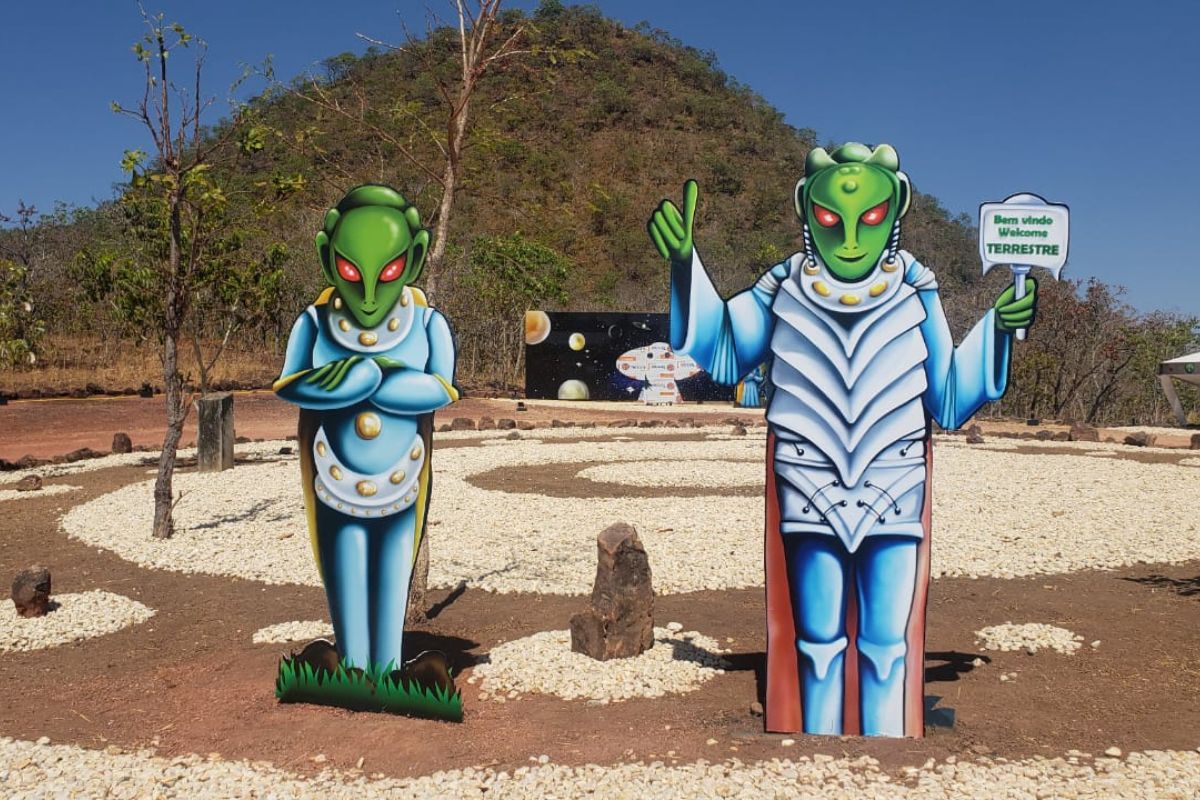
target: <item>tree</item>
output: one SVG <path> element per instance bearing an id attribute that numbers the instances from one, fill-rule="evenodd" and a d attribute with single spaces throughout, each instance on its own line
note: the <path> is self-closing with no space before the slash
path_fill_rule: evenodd
<path id="1" fill-rule="evenodd" d="M 460 188 L 471 117 L 471 105 L 483 78 L 500 63 L 534 51 L 527 43 L 532 24 L 523 18 L 506 28 L 500 0 L 454 0 L 455 22 L 455 69 L 449 71 L 443 48 L 423 46 L 406 30 L 407 43 L 397 47 L 359 33 L 359 37 L 373 46 L 396 52 L 411 50 L 419 54 L 425 74 L 434 80 L 444 113 L 441 130 L 425 122 L 423 106 L 401 103 L 385 108 L 374 106 L 363 87 L 355 86 L 353 96 L 345 97 L 331 85 L 331 80 L 345 80 L 352 73 L 345 54 L 325 62 L 326 77 L 311 76 L 300 84 L 281 88 L 288 93 L 355 124 L 357 129 L 395 150 L 429 182 L 442 186 L 438 208 L 429 220 L 433 227 L 433 241 L 424 273 L 426 294 L 432 298 L 437 294 L 441 269 L 449 238 L 448 234 L 456 194 Z M 440 156 L 440 164 L 422 157 L 411 136 L 411 130 L 421 130 Z M 431 43 L 444 34 L 436 17 L 431 17 L 426 34 Z"/>
<path id="2" fill-rule="evenodd" d="M 187 377 L 180 367 L 180 347 L 184 336 L 190 334 L 202 392 L 207 391 L 209 373 L 235 328 L 247 319 L 248 309 L 259 308 L 283 280 L 277 265 L 284 254 L 272 247 L 263 258 L 237 268 L 247 236 L 234 225 L 235 205 L 230 199 L 229 182 L 216 167 L 229 164 L 239 153 L 252 153 L 262 147 L 235 119 L 209 135 L 202 126 L 203 113 L 213 104 L 201 94 L 206 46 L 177 23 L 166 25 L 162 13 L 151 16 L 139 5 L 147 33 L 131 48 L 143 71 L 143 97 L 131 108 L 114 102 L 113 111 L 134 118 L 148 133 L 154 149 L 151 155 L 139 149 L 126 151 L 121 164 L 131 181 L 120 197 L 125 249 L 84 249 L 76 263 L 84 290 L 113 304 L 121 322 L 160 342 L 167 424 L 154 490 L 153 536 L 166 539 L 173 534 L 173 478 L 178 446 L 193 398 L 186 395 Z M 204 304 L 221 303 L 228 312 L 223 334 L 213 353 L 202 352 Z M 184 50 L 193 54 L 188 89 L 173 82 L 169 64 L 177 64 Z M 234 146 L 238 132 L 245 133 L 238 147 Z"/>

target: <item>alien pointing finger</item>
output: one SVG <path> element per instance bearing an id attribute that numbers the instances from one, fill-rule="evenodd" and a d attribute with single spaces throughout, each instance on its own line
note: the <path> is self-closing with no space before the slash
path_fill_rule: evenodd
<path id="1" fill-rule="evenodd" d="M 1033 323 L 1037 285 L 1028 278 L 1023 299 L 1009 286 L 958 346 L 953 343 L 933 273 L 899 247 L 900 225 L 913 193 L 893 147 L 849 144 L 830 153 L 812 149 L 794 195 L 806 248 L 764 273 L 753 286 L 726 301 L 717 293 L 692 243 L 697 184 L 687 182 L 682 213 L 670 200 L 660 204 L 647 227 L 658 251 L 671 262 L 670 345 L 695 359 L 717 382 L 735 384 L 770 356 L 773 391 L 768 405 L 767 558 L 768 651 L 766 721 L 767 730 L 921 736 L 923 732 L 923 660 L 925 599 L 929 576 L 931 419 L 946 429 L 960 427 L 985 403 L 1002 397 L 1008 381 L 1012 332 Z"/>
<path id="2" fill-rule="evenodd" d="M 329 288 L 297 318 L 289 338 L 284 368 L 273 389 L 282 399 L 300 406 L 300 445 L 305 497 L 314 549 L 326 589 L 339 654 L 345 664 L 364 670 L 401 667 L 402 639 L 414 557 L 424 528 L 430 485 L 432 412 L 457 400 L 454 341 L 445 317 L 428 306 L 422 292 L 411 285 L 422 271 L 430 240 L 415 208 L 389 186 L 367 185 L 353 189 L 325 216 L 323 228 L 316 236 L 316 247 Z"/>

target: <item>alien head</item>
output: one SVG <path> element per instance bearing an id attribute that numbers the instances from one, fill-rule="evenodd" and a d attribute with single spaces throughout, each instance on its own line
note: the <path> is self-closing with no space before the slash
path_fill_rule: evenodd
<path id="1" fill-rule="evenodd" d="M 405 286 L 416 280 L 423 267 L 429 244 L 429 232 L 421 228 L 419 213 L 395 190 L 383 185 L 368 184 L 351 189 L 325 216 L 323 230 L 317 233 L 315 243 L 325 277 L 360 325 L 369 328 L 379 325 L 400 299 Z"/>
<path id="2" fill-rule="evenodd" d="M 858 282 L 872 274 L 886 252 L 891 259 L 898 244 L 899 220 L 907 211 L 912 196 L 908 177 L 900 171 L 897 152 L 885 143 L 872 150 L 863 144 L 848 143 L 829 153 L 818 147 L 809 152 L 805 165 L 805 177 L 798 182 L 795 193 L 796 209 L 804 225 L 806 247 L 811 255 L 814 249 L 833 277 L 846 282 Z"/>

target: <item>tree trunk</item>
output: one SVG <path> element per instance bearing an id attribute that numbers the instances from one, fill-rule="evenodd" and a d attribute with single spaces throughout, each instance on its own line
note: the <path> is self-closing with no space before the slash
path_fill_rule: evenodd
<path id="1" fill-rule="evenodd" d="M 172 196 L 170 203 L 170 237 L 169 276 L 164 308 L 163 371 L 167 418 L 167 425 L 154 490 L 154 510 L 153 537 L 163 539 L 170 538 L 173 533 L 173 476 L 178 448 L 186 416 L 186 411 L 178 360 L 178 338 L 182 325 L 186 301 L 180 283 L 181 234 L 180 197 Z"/>
<path id="2" fill-rule="evenodd" d="M 428 591 L 429 558 L 428 547 L 428 531 L 421 539 L 414 565 L 410 586 L 409 599 L 406 615 L 406 623 L 417 623 L 425 620 L 429 605 L 427 597 Z"/>

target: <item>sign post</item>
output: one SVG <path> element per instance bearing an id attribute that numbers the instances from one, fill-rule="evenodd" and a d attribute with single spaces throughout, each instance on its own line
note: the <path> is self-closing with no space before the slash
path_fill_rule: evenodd
<path id="1" fill-rule="evenodd" d="M 1046 268 L 1057 281 L 1066 264 L 1069 241 L 1069 208 L 1064 204 L 1051 203 L 1033 193 L 1021 193 L 1012 195 L 1002 202 L 985 203 L 980 206 L 979 245 L 984 275 L 997 264 L 1008 264 L 1014 276 L 1014 300 L 1025 296 L 1025 278 L 1034 267 Z M 1016 332 L 1017 340 L 1024 340 L 1026 331 L 1021 329 Z"/>

